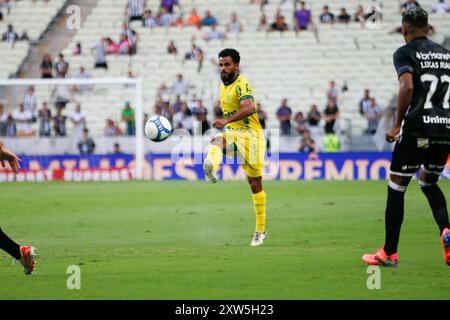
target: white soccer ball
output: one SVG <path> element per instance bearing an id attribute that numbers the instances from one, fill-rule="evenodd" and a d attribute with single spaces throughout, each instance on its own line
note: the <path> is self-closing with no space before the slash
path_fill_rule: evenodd
<path id="1" fill-rule="evenodd" d="M 172 126 L 169 120 L 165 117 L 156 115 L 149 118 L 145 125 L 144 131 L 147 138 L 152 141 L 157 142 L 161 142 L 167 139 L 172 133 Z"/>

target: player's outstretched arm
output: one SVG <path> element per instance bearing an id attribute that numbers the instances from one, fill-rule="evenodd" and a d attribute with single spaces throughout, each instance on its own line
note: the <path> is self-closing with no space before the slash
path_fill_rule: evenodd
<path id="1" fill-rule="evenodd" d="M 388 142 L 393 142 L 399 140 L 400 137 L 398 135 L 401 129 L 401 125 L 405 115 L 411 103 L 413 92 L 414 87 L 413 82 L 413 77 L 412 73 L 406 72 L 399 77 L 399 90 L 397 106 L 397 114 L 396 121 L 393 127 L 387 132 L 387 136 L 386 138 Z"/>
<path id="2" fill-rule="evenodd" d="M 219 119 L 214 122 L 213 127 L 219 129 L 223 128 L 226 124 L 244 119 L 256 112 L 256 111 L 253 105 L 253 100 L 254 99 L 250 98 L 244 100 L 240 102 L 240 108 L 236 113 L 229 117 L 225 119 Z"/>
<path id="3" fill-rule="evenodd" d="M 13 171 L 13 172 L 17 173 L 20 168 L 20 158 L 11 151 L 5 147 L 2 141 L 0 141 L 0 162 L 3 168 L 5 168 L 5 161 L 7 161 L 10 165 Z"/>

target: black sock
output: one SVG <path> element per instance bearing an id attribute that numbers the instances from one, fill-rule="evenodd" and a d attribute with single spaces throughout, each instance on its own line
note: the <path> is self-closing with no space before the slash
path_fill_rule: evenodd
<path id="1" fill-rule="evenodd" d="M 401 227 L 403 221 L 404 213 L 404 192 L 397 191 L 393 189 L 389 186 L 388 191 L 387 203 L 385 215 L 385 232 L 386 232 L 384 249 L 387 255 L 391 255 L 397 252 L 397 247 L 398 245 Z"/>
<path id="2" fill-rule="evenodd" d="M 435 220 L 440 230 L 440 236 L 444 229 L 449 227 L 449 218 L 446 203 L 446 199 L 438 185 L 432 185 L 420 187 L 427 198 L 433 214 Z"/>
<path id="3" fill-rule="evenodd" d="M 8 237 L 0 228 L 0 248 L 7 252 L 8 253 L 13 257 L 18 260 L 21 258 L 20 250 L 20 246 Z"/>

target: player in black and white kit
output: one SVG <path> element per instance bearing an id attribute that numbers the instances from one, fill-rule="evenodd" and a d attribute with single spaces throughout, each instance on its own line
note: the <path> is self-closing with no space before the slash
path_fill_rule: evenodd
<path id="1" fill-rule="evenodd" d="M 437 184 L 440 176 L 447 162 L 450 149 L 450 51 L 427 38 L 429 28 L 427 11 L 417 7 L 403 12 L 402 30 L 406 45 L 398 49 L 394 55 L 394 63 L 399 79 L 400 84 L 397 108 L 397 117 L 395 125 L 387 133 L 387 141 L 396 143 L 392 158 L 385 219 L 385 245 L 377 253 L 364 255 L 362 260 L 371 265 L 380 265 L 396 267 L 398 262 L 397 248 L 404 214 L 404 195 L 411 178 L 419 171 L 419 183 L 422 191 L 427 198 L 436 222 L 439 227 L 445 262 L 450 266 L 450 233 L 449 220 L 445 197 Z"/>

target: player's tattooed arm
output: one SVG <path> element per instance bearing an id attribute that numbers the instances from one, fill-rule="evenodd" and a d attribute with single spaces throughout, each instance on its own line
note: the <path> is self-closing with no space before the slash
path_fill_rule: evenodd
<path id="1" fill-rule="evenodd" d="M 240 109 L 234 114 L 227 118 L 221 119 L 216 120 L 213 125 L 213 127 L 219 129 L 223 128 L 226 124 L 233 122 L 242 120 L 248 117 L 254 113 L 256 112 L 253 104 L 253 100 L 254 99 L 251 98 L 243 100 L 240 103 Z"/>
<path id="2" fill-rule="evenodd" d="M 400 139 L 399 135 L 398 135 L 401 129 L 402 122 L 407 111 L 411 103 L 414 88 L 413 81 L 413 75 L 409 72 L 404 72 L 399 78 L 399 91 L 397 105 L 397 115 L 396 120 L 394 125 L 387 133 L 387 141 L 390 142 L 398 141 Z"/>

